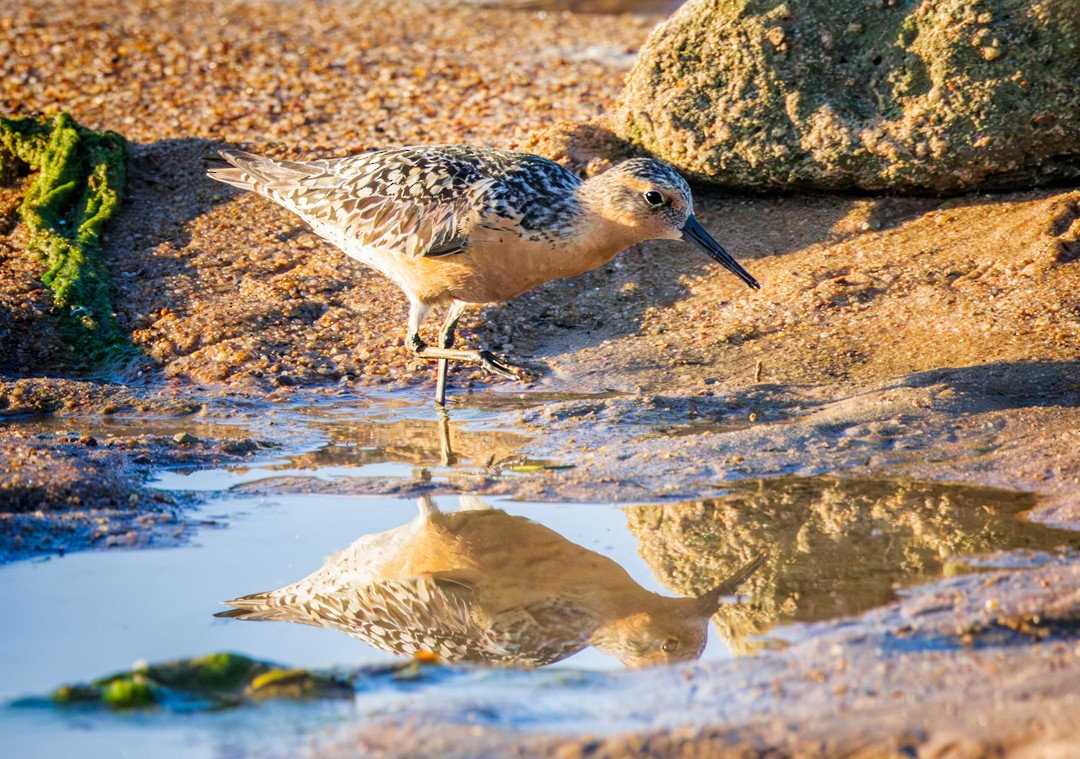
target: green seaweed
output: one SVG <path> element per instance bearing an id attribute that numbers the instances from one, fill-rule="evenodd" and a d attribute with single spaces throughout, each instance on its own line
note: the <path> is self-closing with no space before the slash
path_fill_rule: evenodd
<path id="1" fill-rule="evenodd" d="M 101 698 L 101 694 L 98 689 L 85 685 L 66 685 L 58 688 L 51 694 L 51 698 L 56 704 L 68 705 L 98 702 Z"/>
<path id="2" fill-rule="evenodd" d="M 100 689 L 100 695 L 102 702 L 112 709 L 117 710 L 142 708 L 150 706 L 158 702 L 152 684 L 138 674 L 127 678 L 114 680 Z"/>
<path id="3" fill-rule="evenodd" d="M 352 687 L 335 678 L 301 669 L 274 668 L 254 678 L 245 691 L 246 695 L 258 700 L 274 698 L 284 698 L 299 700 L 352 696 Z"/>
<path id="4" fill-rule="evenodd" d="M 118 710 L 164 707 L 179 711 L 215 710 L 240 706 L 246 702 L 273 699 L 305 700 L 351 698 L 353 690 L 350 679 L 332 674 L 320 674 L 301 669 L 289 669 L 229 652 L 222 652 L 191 659 L 180 659 L 154 664 L 147 664 L 84 684 L 63 685 L 52 692 L 48 698 L 53 704 L 64 707 L 93 705 Z"/>
<path id="5" fill-rule="evenodd" d="M 109 288 L 108 273 L 100 255 L 102 229 L 119 205 L 124 184 L 128 151 L 126 140 L 118 133 L 93 131 L 77 124 L 69 113 L 62 112 L 50 117 L 0 118 L 0 175 L 15 161 L 24 163 L 39 173 L 23 198 L 19 211 L 29 233 L 28 254 L 42 262 L 46 269 L 41 281 L 52 291 L 54 305 L 60 313 L 60 330 L 76 364 L 95 364 L 131 353 L 133 349 L 114 316 Z"/>
<path id="6" fill-rule="evenodd" d="M 163 686 L 177 691 L 224 692 L 241 689 L 254 678 L 268 670 L 270 665 L 233 653 L 221 652 L 193 659 L 181 659 L 143 667 L 140 672 Z"/>
<path id="7" fill-rule="evenodd" d="M 220 652 L 192 660 L 191 665 L 196 673 L 198 683 L 201 687 L 216 689 L 234 689 L 256 678 L 269 666 L 243 656 L 227 652 Z"/>

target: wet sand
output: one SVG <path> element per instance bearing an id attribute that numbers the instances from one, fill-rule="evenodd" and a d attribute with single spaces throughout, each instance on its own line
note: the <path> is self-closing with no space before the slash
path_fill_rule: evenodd
<path id="1" fill-rule="evenodd" d="M 21 256 L 26 241 L 14 211 L 25 181 L 0 191 L 0 412 L 12 421 L 42 414 L 59 421 L 120 414 L 185 421 L 278 403 L 432 384 L 433 372 L 403 350 L 405 299 L 386 281 L 346 258 L 277 206 L 205 179 L 201 158 L 226 144 L 282 156 L 338 155 L 402 143 L 469 142 L 505 147 L 546 144 L 536 136 L 559 121 L 588 121 L 611 103 L 653 20 L 629 15 L 578 15 L 465 8 L 430 10 L 402 3 L 229 2 L 0 2 L 0 103 L 7 114 L 66 109 L 88 127 L 118 130 L 135 143 L 128 195 L 104 246 L 118 314 L 143 356 L 114 376 L 70 378 L 39 268 Z M 534 498 L 619 499 L 708 496 L 731 479 L 782 474 L 902 475 L 1013 488 L 1041 494 L 1034 518 L 1073 527 L 1080 525 L 1080 294 L 1080 190 L 1065 188 L 949 199 L 824 196 L 757 197 L 699 190 L 698 217 L 764 285 L 758 294 L 676 242 L 639 245 L 600 270 L 473 313 L 463 320 L 462 338 L 533 358 L 542 375 L 531 392 L 621 392 L 611 397 L 567 399 L 507 412 L 500 424 L 533 437 L 523 453 L 578 466 L 529 477 L 472 479 L 467 487 Z M 828 755 L 832 735 L 845 748 L 979 755 L 1000 749 L 1018 756 L 1067 755 L 1080 739 L 1050 718 L 1031 728 L 1037 709 L 1064 709 L 1080 671 L 1072 644 L 998 646 L 1006 665 L 974 648 L 896 656 L 871 640 L 834 676 L 813 641 L 892 633 L 911 623 L 901 603 L 851 629 L 816 629 L 783 657 L 730 665 L 760 686 L 785 695 L 717 721 L 714 729 L 559 745 L 565 755 L 658 756 L 776 748 L 781 754 Z M 143 488 L 148 465 L 260 455 L 233 447 L 224 433 L 178 444 L 170 435 L 126 435 L 97 446 L 65 431 L 29 433 L 14 424 L 1 426 L 3 525 L 16 551 L 56 550 L 47 511 L 84 521 L 112 513 L 118 521 L 96 539 L 91 528 L 72 530 L 71 547 L 171 534 L 175 528 L 140 532 L 139 519 L 182 519 L 172 503 L 156 502 Z M 993 586 L 969 579 L 916 594 L 908 605 L 940 597 L 970 600 L 932 619 L 944 630 L 976 624 L 986 602 L 1029 604 L 1016 613 L 1073 620 L 1079 584 L 1071 562 L 1058 569 L 1012 570 Z M 961 721 L 955 748 L 927 726 L 971 698 L 994 666 L 1009 671 L 992 732 Z M 439 735 L 457 739 L 470 729 L 435 719 L 417 732 L 386 724 L 363 739 L 373 752 L 408 755 Z M 474 736 L 486 754 L 554 752 L 550 738 L 517 739 L 497 732 Z M 450 380 L 456 391 L 512 386 L 464 368 Z M 729 669 L 693 673 L 714 689 L 686 707 L 709 711 Z M 838 709 L 859 715 L 862 735 L 822 718 Z M 889 711 L 894 690 L 907 694 L 901 718 Z M 922 699 L 939 681 L 942 701 Z M 789 725 L 775 716 L 799 705 Z M 366 485 L 402 492 L 401 482 Z M 1039 696 L 1020 708 L 1025 691 Z"/>

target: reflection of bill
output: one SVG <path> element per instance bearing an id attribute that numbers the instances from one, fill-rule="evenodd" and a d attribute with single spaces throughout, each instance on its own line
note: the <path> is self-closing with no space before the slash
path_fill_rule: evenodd
<path id="1" fill-rule="evenodd" d="M 696 659 L 705 647 L 709 618 L 761 562 L 756 559 L 697 598 L 668 598 L 642 588 L 615 561 L 570 542 L 547 527 L 487 506 L 474 497 L 461 496 L 461 510 L 443 514 L 427 496 L 419 499 L 420 515 L 413 521 L 391 531 L 361 537 L 310 576 L 288 587 L 228 601 L 235 608 L 219 615 L 238 619 L 291 621 L 340 630 L 391 653 L 497 666 L 533 667 L 559 661 L 591 645 L 633 667 Z"/>

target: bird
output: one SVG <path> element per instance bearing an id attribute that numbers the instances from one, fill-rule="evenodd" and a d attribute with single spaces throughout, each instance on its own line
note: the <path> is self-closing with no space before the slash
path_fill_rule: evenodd
<path id="1" fill-rule="evenodd" d="M 461 144 L 406 146 L 369 151 L 345 157 L 302 161 L 280 160 L 233 149 L 219 150 L 207 172 L 211 178 L 262 195 L 299 216 L 319 235 L 352 257 L 388 277 L 404 292 L 409 304 L 406 345 L 418 358 L 438 361 L 435 404 L 444 406 L 448 360 L 473 363 L 507 379 L 519 379 L 520 369 L 486 349 L 453 348 L 458 320 L 469 305 L 504 302 L 547 281 L 576 276 L 604 265 L 624 249 L 650 239 L 679 239 L 693 244 L 755 290 L 761 286 L 696 220 L 691 187 L 675 169 L 653 158 L 633 157 L 584 180 L 552 160 L 528 153 Z M 421 324 L 436 307 L 448 308 L 436 345 L 426 344 L 420 336 Z"/>
<path id="2" fill-rule="evenodd" d="M 233 608 L 215 616 L 240 619 L 289 621 L 339 630 L 378 648 L 397 655 L 495 667 L 533 668 L 560 661 L 592 645 L 632 668 L 697 659 L 705 648 L 708 622 L 722 604 L 763 562 L 760 555 L 698 598 L 670 598 L 641 587 L 613 560 L 576 544 L 541 524 L 494 508 L 472 495 L 461 495 L 458 512 L 442 512 L 429 496 L 419 497 L 417 518 L 393 530 L 361 537 L 326 560 L 323 566 L 302 580 L 273 591 L 244 596 L 224 602 Z"/>

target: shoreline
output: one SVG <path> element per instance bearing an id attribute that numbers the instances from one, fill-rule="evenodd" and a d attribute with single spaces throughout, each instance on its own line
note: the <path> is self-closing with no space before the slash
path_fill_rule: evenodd
<path id="1" fill-rule="evenodd" d="M 653 21 L 628 15 L 574 17 L 457 7 L 435 16 L 410 4 L 143 0 L 133 11 L 110 0 L 92 0 L 75 9 L 58 0 L 0 1 L 0 107 L 11 113 L 66 108 L 89 127 L 118 130 L 135 144 L 127 194 L 103 241 L 118 318 L 143 355 L 121 375 L 106 379 L 68 378 L 60 367 L 55 315 L 14 213 L 20 185 L 0 191 L 0 419 L 2 542 L 23 535 L 17 558 L 46 546 L 50 509 L 71 547 L 183 540 L 186 496 L 147 489 L 147 474 L 157 467 L 238 463 L 292 453 L 312 441 L 288 426 L 243 428 L 243 421 L 309 404 L 364 403 L 368 393 L 429 397 L 435 371 L 403 350 L 405 300 L 394 287 L 318 239 L 287 213 L 255 196 L 233 193 L 203 176 L 202 157 L 227 143 L 294 157 L 415 142 L 472 142 L 518 148 L 562 122 L 588 122 L 610 107 Z M 599 270 L 466 315 L 463 342 L 512 347 L 545 369 L 538 383 L 519 387 L 464 369 L 451 375 L 450 427 L 472 462 L 484 445 L 575 468 L 517 475 L 303 484 L 317 493 L 473 492 L 552 500 L 667 501 L 715 496 L 736 480 L 820 475 L 962 482 L 1039 494 L 1033 520 L 1080 529 L 1080 262 L 1080 188 L 1064 187 L 946 199 L 824 195 L 761 196 L 702 190 L 697 211 L 704 226 L 764 285 L 755 295 L 680 243 L 638 245 Z M 473 725 L 449 712 L 419 713 L 361 726 L 316 756 L 421 756 L 437 746 L 454 755 L 632 756 L 831 755 L 1063 756 L 1080 744 L 1080 733 L 1067 724 L 1080 672 L 1074 625 L 1080 610 L 1080 563 L 1065 553 L 1040 564 L 941 580 L 856 618 L 804 626 L 789 649 L 726 663 L 624 675 L 645 696 L 639 711 L 667 715 L 661 730 L 642 719 L 624 736 L 544 735 Z M 245 493 L 296 492 L 296 480 L 242 487 Z M 109 438 L 92 431 L 118 418 L 131 425 Z M 414 413 L 438 441 L 434 409 Z M 512 441 L 479 438 L 487 426 L 516 436 Z M 25 426 L 30 417 L 47 418 L 54 428 Z M 688 712 L 695 726 L 674 726 Z"/>

